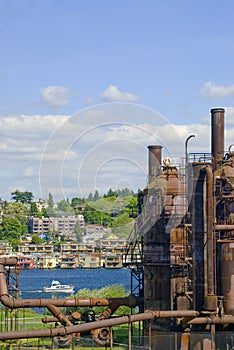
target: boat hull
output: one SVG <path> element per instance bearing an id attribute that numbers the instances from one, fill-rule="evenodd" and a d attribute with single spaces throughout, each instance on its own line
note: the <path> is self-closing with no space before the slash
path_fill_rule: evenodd
<path id="1" fill-rule="evenodd" d="M 69 288 L 55 288 L 45 287 L 44 290 L 44 292 L 49 293 L 73 293 L 74 289 L 73 287 Z"/>

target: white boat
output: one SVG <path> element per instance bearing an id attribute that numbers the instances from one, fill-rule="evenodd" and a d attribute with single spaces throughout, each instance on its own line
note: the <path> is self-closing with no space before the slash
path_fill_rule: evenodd
<path id="1" fill-rule="evenodd" d="M 74 286 L 70 285 L 65 285 L 61 284 L 58 280 L 52 280 L 51 285 L 50 287 L 44 287 L 44 292 L 48 292 L 53 293 L 57 292 L 66 293 L 73 293 L 74 289 Z"/>

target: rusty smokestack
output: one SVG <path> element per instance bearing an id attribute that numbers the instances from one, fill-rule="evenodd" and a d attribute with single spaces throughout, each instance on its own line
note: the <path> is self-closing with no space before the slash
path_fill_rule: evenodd
<path id="1" fill-rule="evenodd" d="M 162 146 L 160 145 L 150 145 L 147 147 L 149 151 L 148 162 L 148 183 L 150 184 L 156 177 L 160 175 L 161 171 L 162 153 Z"/>
<path id="2" fill-rule="evenodd" d="M 217 166 L 219 160 L 223 158 L 224 152 L 224 117 L 225 109 L 221 108 L 213 108 L 215 109 L 211 109 L 211 150 L 213 162 L 213 170 L 216 170 Z"/>

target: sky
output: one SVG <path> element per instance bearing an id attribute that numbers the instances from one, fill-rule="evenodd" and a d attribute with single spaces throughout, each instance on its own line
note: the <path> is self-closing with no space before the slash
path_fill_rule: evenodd
<path id="1" fill-rule="evenodd" d="M 199 0 L 195 1 L 187 0 L 112 0 L 42 0 L 38 1 L 24 0 L 0 0 L 0 159 L 2 164 L 0 174 L 0 198 L 8 200 L 16 189 L 33 192 L 35 201 L 41 197 L 47 199 L 49 192 L 58 200 L 87 196 L 91 192 L 106 193 L 110 187 L 114 189 L 128 187 L 134 191 L 145 187 L 147 180 L 147 146 L 151 144 L 163 145 L 163 156 L 169 156 L 176 164 L 184 155 L 185 138 L 194 133 L 196 137 L 189 141 L 189 152 L 210 152 L 210 108 L 225 107 L 225 148 L 233 143 L 234 119 L 234 29 L 233 24 L 234 2 L 230 0 Z"/>

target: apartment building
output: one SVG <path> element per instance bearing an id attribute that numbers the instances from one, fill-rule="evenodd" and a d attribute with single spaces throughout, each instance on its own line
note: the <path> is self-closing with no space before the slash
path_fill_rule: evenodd
<path id="1" fill-rule="evenodd" d="M 40 234 L 49 232 L 53 232 L 57 234 L 65 235 L 65 236 L 73 233 L 76 224 L 78 221 L 82 230 L 84 229 L 84 216 L 82 215 L 75 215 L 73 216 L 51 217 L 45 217 L 39 218 L 31 217 L 28 222 L 29 232 L 33 234 Z"/>
<path id="2" fill-rule="evenodd" d="M 18 251 L 23 254 L 48 254 L 50 255 L 54 253 L 54 246 L 49 244 L 35 244 L 23 243 L 18 246 Z"/>
<path id="3" fill-rule="evenodd" d="M 125 250 L 127 243 L 127 239 L 121 238 L 119 238 L 115 236 L 109 236 L 111 237 L 104 238 L 97 241 L 97 248 L 98 248 L 103 252 L 114 252 L 123 253 Z"/>

